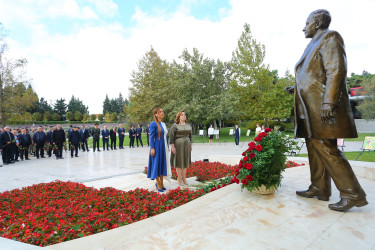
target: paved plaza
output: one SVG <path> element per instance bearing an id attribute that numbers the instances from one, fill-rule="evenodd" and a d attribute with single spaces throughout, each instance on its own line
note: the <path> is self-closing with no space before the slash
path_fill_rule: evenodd
<path id="1" fill-rule="evenodd" d="M 173 210 L 133 224 L 82 238 L 46 247 L 44 249 L 375 249 L 375 163 L 351 162 L 356 173 L 368 196 L 369 205 L 361 208 L 354 208 L 348 213 L 335 212 L 328 209 L 328 204 L 339 200 L 338 190 L 334 188 L 330 203 L 322 201 L 297 197 L 294 191 L 304 189 L 309 185 L 309 171 L 307 158 L 290 158 L 290 159 L 307 165 L 286 170 L 281 186 L 275 194 L 265 196 L 257 195 L 241 189 L 239 185 L 234 184 L 208 194 Z M 35 159 L 5 166 L 0 169 L 1 178 L 0 191 L 9 190 L 43 182 L 58 180 L 68 180 L 80 182 L 92 187 L 99 188 L 108 186 L 123 190 L 129 190 L 138 187 L 154 190 L 154 182 L 147 179 L 142 172 L 147 165 L 149 148 L 139 148 L 97 152 L 80 152 L 78 158 L 70 158 L 70 154 L 65 154 L 63 160 L 56 160 L 55 158 Z M 237 147 L 232 143 L 212 144 L 193 144 L 192 161 L 207 159 L 230 163 L 237 163 L 246 147 Z M 0 238 L 0 249 L 36 249 L 37 247 L 2 238 Z M 168 190 L 177 187 L 176 181 L 166 182 Z M 362 146 L 358 143 L 348 144 L 346 149 Z M 194 178 L 189 178 L 189 183 L 194 184 Z"/>

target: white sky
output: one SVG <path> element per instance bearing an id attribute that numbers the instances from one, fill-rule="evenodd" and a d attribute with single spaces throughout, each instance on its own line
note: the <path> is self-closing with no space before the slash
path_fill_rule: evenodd
<path id="1" fill-rule="evenodd" d="M 97 9 L 81 6 L 74 0 L 43 0 L 35 1 L 17 0 L 0 0 L 0 20 L 7 28 L 12 27 L 13 22 L 21 23 L 27 32 L 24 38 L 9 36 L 10 55 L 14 57 L 24 57 L 28 59 L 27 76 L 33 79 L 32 84 L 38 95 L 52 101 L 62 97 L 68 101 L 73 94 L 89 106 L 90 113 L 101 113 L 104 99 L 107 93 L 110 98 L 117 97 L 120 91 L 127 98 L 130 85 L 130 75 L 143 55 L 152 45 L 162 58 L 171 61 L 179 56 L 184 48 L 191 50 L 195 47 L 207 57 L 229 61 L 245 22 L 250 24 L 254 37 L 266 46 L 266 63 L 273 69 L 278 69 L 281 76 L 288 69 L 294 73 L 294 66 L 302 54 L 309 40 L 305 39 L 302 31 L 307 17 L 313 10 L 324 8 L 331 12 L 332 18 L 330 29 L 336 30 L 343 36 L 346 46 L 349 74 L 353 72 L 360 74 L 364 69 L 375 74 L 375 34 L 374 30 L 375 18 L 375 0 L 341 1 L 337 0 L 329 1 L 266 0 L 262 1 L 244 0 L 230 0 L 230 8 L 222 9 L 217 13 L 217 20 L 197 19 L 190 13 L 189 2 L 194 0 L 182 1 L 181 6 L 174 12 L 150 12 L 139 7 L 134 10 L 130 20 L 109 22 L 93 25 L 84 21 L 118 15 L 123 18 L 116 8 L 116 3 L 109 0 L 89 0 L 98 5 Z M 81 21 L 68 33 L 51 32 L 49 24 L 45 22 L 45 16 L 59 17 L 61 22 L 79 19 Z"/>

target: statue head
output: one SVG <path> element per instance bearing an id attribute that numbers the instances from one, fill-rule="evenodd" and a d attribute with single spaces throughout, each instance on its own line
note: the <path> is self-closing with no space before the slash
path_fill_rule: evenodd
<path id="1" fill-rule="evenodd" d="M 306 38 L 310 38 L 314 37 L 314 36 L 318 30 L 323 30 L 328 29 L 329 26 L 331 21 L 331 16 L 328 10 L 320 9 L 315 11 L 314 11 L 310 14 L 308 18 L 307 17 L 306 25 L 303 30 L 304 33 Z"/>

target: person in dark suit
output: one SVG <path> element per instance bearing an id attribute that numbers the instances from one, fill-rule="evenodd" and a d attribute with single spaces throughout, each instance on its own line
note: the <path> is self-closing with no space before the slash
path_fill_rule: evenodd
<path id="1" fill-rule="evenodd" d="M 105 127 L 104 125 L 104 129 L 101 131 L 102 135 L 103 148 L 103 152 L 105 149 L 105 145 L 107 146 L 107 150 L 109 150 L 109 132 L 106 125 Z"/>
<path id="2" fill-rule="evenodd" d="M 47 132 L 47 143 L 48 147 L 46 148 L 48 148 L 47 153 L 48 157 L 51 157 L 52 156 L 52 152 L 56 151 L 53 148 L 53 132 L 55 129 L 55 127 L 54 126 L 50 126 L 50 131 Z"/>
<path id="3" fill-rule="evenodd" d="M 13 128 L 12 133 L 14 137 L 15 142 L 13 143 L 12 144 L 12 150 L 11 157 L 11 161 L 19 162 L 19 160 L 18 160 L 20 152 L 19 151 L 19 145 L 18 130 Z"/>
<path id="4" fill-rule="evenodd" d="M 26 129 L 22 129 L 21 133 L 18 135 L 19 139 L 20 153 L 20 157 L 21 161 L 23 161 L 25 157 L 25 160 L 29 160 L 29 155 L 28 153 L 30 145 L 32 142 L 30 135 L 27 132 L 26 134 Z"/>
<path id="5" fill-rule="evenodd" d="M 358 138 L 346 87 L 347 63 L 344 42 L 339 32 L 328 30 L 331 20 L 331 14 L 326 10 L 316 10 L 309 15 L 304 29 L 305 37 L 311 39 L 301 58 L 297 63 L 295 69 L 295 86 L 285 88 L 290 93 L 295 92 L 295 138 L 305 138 L 308 152 L 311 177 L 311 184 L 307 190 L 295 192 L 297 195 L 308 198 L 316 198 L 320 200 L 328 201 L 331 194 L 331 177 L 340 193 L 340 202 L 328 205 L 330 209 L 338 211 L 346 211 L 355 206 L 360 207 L 368 204 L 365 193 L 358 181 L 349 163 L 337 146 L 337 138 Z"/>
<path id="6" fill-rule="evenodd" d="M 142 131 L 142 127 L 141 129 L 140 124 L 138 124 L 136 130 L 136 137 L 137 147 L 139 147 L 139 143 L 137 142 L 141 142 L 140 143 L 143 148 L 142 138 L 141 137 Z"/>
<path id="7" fill-rule="evenodd" d="M 150 128 L 148 123 L 146 128 L 147 142 L 148 147 L 150 144 Z"/>
<path id="8" fill-rule="evenodd" d="M 95 125 L 95 129 L 94 127 L 91 132 L 93 139 L 93 152 L 95 152 L 96 148 L 98 152 L 100 152 L 99 145 L 100 135 L 101 131 L 100 130 L 99 125 L 97 122 Z"/>
<path id="9" fill-rule="evenodd" d="M 237 146 L 239 145 L 240 131 L 240 130 L 237 124 L 235 126 L 234 136 L 235 134 L 235 145 Z"/>
<path id="10" fill-rule="evenodd" d="M 0 137 L 1 143 L 2 144 L 3 160 L 4 165 L 7 165 L 13 163 L 15 162 L 11 162 L 11 145 L 14 138 L 13 134 L 10 132 L 10 128 L 8 127 L 4 127 L 4 129 Z"/>
<path id="11" fill-rule="evenodd" d="M 72 131 L 69 135 L 68 141 L 69 141 L 71 152 L 71 158 L 73 158 L 73 150 L 75 153 L 75 157 L 78 157 L 78 148 L 79 144 L 81 141 L 79 130 L 77 126 L 74 126 L 73 130 Z"/>
<path id="12" fill-rule="evenodd" d="M 89 151 L 88 146 L 89 132 L 88 128 L 87 130 L 83 124 L 81 127 L 80 133 L 82 148 L 83 152 L 88 151 Z"/>
<path id="13" fill-rule="evenodd" d="M 61 127 L 61 125 L 57 125 L 55 130 L 53 132 L 52 138 L 54 146 L 57 147 L 56 152 L 56 159 L 63 159 L 62 155 L 63 147 L 63 146 L 66 142 L 66 137 L 65 132 Z"/>
<path id="14" fill-rule="evenodd" d="M 69 138 L 71 132 L 73 132 L 73 125 L 69 125 L 69 129 L 68 129 L 66 137 Z M 68 145 L 69 149 L 70 152 L 71 148 L 71 144 L 67 143 L 70 145 Z"/>
<path id="15" fill-rule="evenodd" d="M 44 146 L 46 142 L 46 135 L 43 130 L 41 126 L 39 126 L 37 130 L 38 131 L 34 133 L 33 137 L 33 141 L 36 147 L 36 156 L 38 160 L 39 158 L 39 154 L 41 158 L 45 158 L 44 155 Z"/>
<path id="16" fill-rule="evenodd" d="M 121 149 L 125 148 L 123 146 L 125 134 L 125 129 L 124 129 L 122 124 L 120 124 L 118 129 L 119 139 L 119 148 Z"/>
<path id="17" fill-rule="evenodd" d="M 115 149 L 116 151 L 116 141 L 117 137 L 116 126 L 113 126 L 113 127 L 110 132 L 111 148 L 111 150 Z"/>
<path id="18" fill-rule="evenodd" d="M 134 141 L 136 134 L 135 129 L 134 131 L 134 126 L 130 126 L 132 127 L 129 129 L 129 139 L 130 137 L 129 147 L 131 148 L 133 147 L 134 149 Z"/>

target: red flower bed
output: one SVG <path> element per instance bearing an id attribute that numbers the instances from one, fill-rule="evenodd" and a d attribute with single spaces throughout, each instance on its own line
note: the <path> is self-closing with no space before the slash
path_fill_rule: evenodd
<path id="1" fill-rule="evenodd" d="M 186 176 L 189 177 L 187 178 L 196 176 L 197 177 L 197 181 L 204 181 L 217 179 L 222 178 L 228 176 L 233 176 L 235 173 L 235 169 L 238 167 L 225 164 L 218 162 L 210 162 L 196 161 L 192 163 L 191 163 L 187 171 Z M 173 179 L 177 179 L 177 173 L 175 168 L 172 168 L 172 177 Z M 147 173 L 147 167 L 145 167 L 144 173 Z"/>
<path id="2" fill-rule="evenodd" d="M 44 183 L 20 189 L 0 193 L 0 236 L 40 246 L 44 246 L 82 237 L 132 223 L 167 211 L 186 203 L 201 196 L 205 193 L 203 190 L 193 191 L 178 188 L 165 194 L 161 194 L 143 189 L 137 189 L 126 192 L 111 188 L 105 188 L 97 190 L 79 183 L 56 181 L 49 183 Z"/>
<path id="3" fill-rule="evenodd" d="M 285 163 L 286 167 L 286 168 L 290 168 L 295 167 L 302 166 L 306 165 L 304 163 L 300 164 L 292 161 L 288 161 Z"/>

